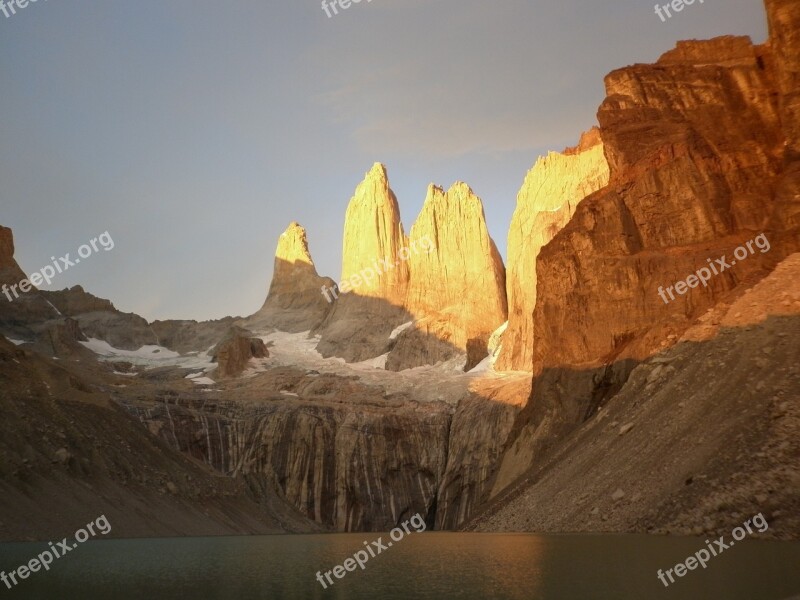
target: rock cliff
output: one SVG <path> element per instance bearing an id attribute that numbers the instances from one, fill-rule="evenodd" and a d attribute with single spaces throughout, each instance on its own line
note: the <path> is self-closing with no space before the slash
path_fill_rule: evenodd
<path id="1" fill-rule="evenodd" d="M 465 183 L 458 182 L 447 191 L 433 185 L 429 186 L 423 207 L 410 233 L 408 258 L 409 280 L 406 308 L 415 320 L 415 326 L 400 333 L 387 361 L 387 369 L 399 370 L 450 359 L 459 353 L 469 353 L 467 368 L 471 368 L 486 356 L 489 337 L 506 320 L 505 269 L 500 255 L 487 230 L 482 202 Z"/>
<path id="2" fill-rule="evenodd" d="M 415 402 L 408 398 L 386 399 L 382 389 L 332 375 L 309 374 L 295 368 L 281 368 L 260 375 L 255 389 L 237 391 L 233 400 L 209 395 L 203 398 L 177 393 L 159 398 L 143 393 L 137 400 L 123 399 L 129 410 L 167 443 L 225 474 L 245 479 L 252 490 L 260 490 L 267 497 L 275 492 L 310 519 L 334 531 L 385 531 L 418 512 L 433 525 L 438 489 L 446 467 L 451 408 L 442 402 Z"/>
<path id="3" fill-rule="evenodd" d="M 771 230 L 775 205 L 774 185 L 783 165 L 786 135 L 781 124 L 773 56 L 768 47 L 753 46 L 747 38 L 725 37 L 710 41 L 683 42 L 662 57 L 656 65 L 637 65 L 612 72 L 606 79 L 607 97 L 597 113 L 611 174 L 609 185 L 580 202 L 573 218 L 540 253 L 537 264 L 538 296 L 534 314 L 534 370 L 565 365 L 604 365 L 625 357 L 643 358 L 658 350 L 669 335 L 676 336 L 724 295 L 745 281 L 761 279 L 791 248 L 784 235 Z M 684 279 L 724 254 L 730 259 L 735 248 L 763 232 L 776 236 L 770 253 L 759 249 L 709 281 L 666 304 L 659 295 L 659 289 Z"/>
<path id="4" fill-rule="evenodd" d="M 502 347 L 495 365 L 495 369 L 530 371 L 533 365 L 533 311 L 536 304 L 536 260 L 540 251 L 571 219 L 578 205 L 586 196 L 608 185 L 609 170 L 598 128 L 594 128 L 582 136 L 578 146 L 566 150 L 562 153 L 551 152 L 548 156 L 540 158 L 526 176 L 517 198 L 517 206 L 513 215 L 508 234 L 508 260 L 507 287 L 509 311 L 508 326 L 502 338 Z"/>

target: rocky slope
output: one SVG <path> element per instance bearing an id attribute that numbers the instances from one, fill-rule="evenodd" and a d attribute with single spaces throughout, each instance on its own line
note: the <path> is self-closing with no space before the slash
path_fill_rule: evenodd
<path id="1" fill-rule="evenodd" d="M 562 153 L 551 152 L 548 156 L 540 158 L 526 176 L 517 198 L 517 203 L 508 234 L 508 259 L 507 290 L 509 310 L 508 327 L 502 337 L 502 348 L 495 364 L 495 369 L 507 371 L 512 370 L 531 371 L 533 366 L 533 311 L 536 304 L 536 260 L 540 251 L 571 219 L 579 203 L 590 194 L 604 187 L 608 183 L 609 171 L 599 130 L 595 128 L 582 135 L 578 146 L 566 150 Z"/>
<path id="2" fill-rule="evenodd" d="M 467 371 L 487 355 L 487 344 L 491 333 L 506 320 L 505 269 L 499 253 L 488 232 L 481 201 L 466 184 L 458 182 L 447 191 L 433 185 L 429 186 L 423 207 L 410 232 L 408 267 L 410 275 L 405 306 L 415 321 L 414 326 L 400 333 L 387 361 L 387 369 L 399 370 L 447 360 L 459 354 L 468 354 Z"/>
<path id="3" fill-rule="evenodd" d="M 0 461 L 0 540 L 49 540 L 74 533 L 75 524 L 84 523 L 104 513 L 112 525 L 112 537 L 245 534 L 319 530 L 318 526 L 297 513 L 268 489 L 254 494 L 243 482 L 228 478 L 172 449 L 154 436 L 110 400 L 112 390 L 122 390 L 132 378 L 113 375 L 111 368 L 93 361 L 51 360 L 0 338 Z"/>
<path id="4" fill-rule="evenodd" d="M 769 522 L 768 537 L 796 539 L 800 526 L 800 408 L 800 346 L 795 342 L 800 332 L 800 254 L 795 254 L 780 264 L 770 276 L 729 302 L 721 304 L 688 331 L 678 344 L 637 366 L 619 392 L 604 400 L 576 430 L 562 437 L 560 443 L 540 448 L 535 465 L 512 487 L 483 509 L 482 514 L 467 526 L 471 530 L 491 531 L 608 532 L 668 533 L 701 536 L 723 535 L 755 514 L 763 513 Z"/>

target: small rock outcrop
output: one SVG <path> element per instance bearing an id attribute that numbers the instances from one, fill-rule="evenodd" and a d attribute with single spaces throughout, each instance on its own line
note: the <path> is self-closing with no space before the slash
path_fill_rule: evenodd
<path id="1" fill-rule="evenodd" d="M 551 152 L 548 156 L 539 158 L 533 168 L 529 171 L 519 192 L 508 235 L 508 258 L 507 287 L 509 311 L 509 325 L 503 336 L 502 346 L 495 368 L 506 371 L 531 371 L 533 366 L 533 311 L 536 304 L 537 277 L 536 272 L 536 260 L 540 251 L 571 219 L 579 203 L 589 195 L 608 184 L 609 171 L 599 130 L 594 128 L 582 135 L 578 146 L 566 150 L 562 153 Z"/>
<path id="2" fill-rule="evenodd" d="M 331 288 L 335 285 L 331 279 L 319 276 L 310 253 L 305 229 L 296 222 L 292 222 L 280 236 L 275 255 L 273 275 L 266 301 L 259 311 L 245 321 L 245 325 L 256 327 L 271 326 L 287 332 L 299 332 L 312 330 L 322 322 L 331 308 L 330 304 L 323 293 L 323 288 Z"/>
<path id="3" fill-rule="evenodd" d="M 269 356 L 268 348 L 260 338 L 251 337 L 250 332 L 238 327 L 233 327 L 225 338 L 214 348 L 212 358 L 218 365 L 216 372 L 217 377 L 235 377 L 243 372 L 252 358 L 265 358 Z"/>

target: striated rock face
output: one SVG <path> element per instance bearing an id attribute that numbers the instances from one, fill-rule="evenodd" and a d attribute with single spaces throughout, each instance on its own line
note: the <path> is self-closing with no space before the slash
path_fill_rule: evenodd
<path id="1" fill-rule="evenodd" d="M 387 369 L 399 370 L 448 359 L 469 349 L 475 364 L 487 355 L 487 343 L 492 332 L 506 320 L 505 267 L 486 226 L 482 202 L 465 183 L 457 182 L 445 193 L 442 188 L 430 185 L 422 210 L 410 232 L 408 261 L 410 274 L 406 307 L 416 321 L 415 327 L 401 333 L 387 361 Z"/>
<path id="2" fill-rule="evenodd" d="M 273 276 L 268 295 L 263 307 L 255 314 L 245 321 L 246 325 L 259 326 L 273 326 L 281 330 L 291 332 L 309 331 L 318 326 L 324 319 L 331 307 L 322 292 L 322 287 L 329 288 L 335 284 L 331 279 L 319 276 L 309 251 L 305 228 L 293 221 L 280 237 L 275 255 Z"/>
<path id="3" fill-rule="evenodd" d="M 263 358 L 268 357 L 269 353 L 263 341 L 259 338 L 251 337 L 248 332 L 238 327 L 233 327 L 225 338 L 217 345 L 212 355 L 218 366 L 216 373 L 219 377 L 234 377 L 242 373 L 247 366 L 251 358 Z"/>
<path id="4" fill-rule="evenodd" d="M 245 478 L 250 488 L 268 496 L 276 492 L 304 515 L 327 528 L 339 531 L 386 531 L 418 512 L 433 525 L 437 491 L 445 471 L 451 408 L 445 404 L 387 401 L 379 390 L 348 379 L 325 375 L 311 377 L 294 369 L 279 369 L 260 376 L 266 386 L 255 402 L 176 398 L 159 401 L 149 396 L 127 408 L 170 445 L 228 475 Z M 278 389 L 291 390 L 293 399 L 277 393 Z"/>
<path id="5" fill-rule="evenodd" d="M 471 394 L 460 401 L 452 418 L 448 443 L 447 464 L 437 499 L 436 530 L 454 530 L 470 518 L 483 502 L 489 499 L 492 483 L 504 449 L 504 444 L 525 401 L 530 393 L 530 378 L 515 380 L 499 387 L 477 383 Z"/>
<path id="6" fill-rule="evenodd" d="M 793 0 L 765 0 L 770 31 L 770 39 L 769 44 L 774 56 L 777 83 L 780 94 L 779 102 L 787 144 L 787 159 L 791 161 L 800 160 L 800 30 L 797 25 L 800 21 L 800 4 Z"/>
<path id="7" fill-rule="evenodd" d="M 775 245 L 768 254 L 758 249 L 708 282 L 665 304 L 657 290 L 685 279 L 713 259 L 725 255 L 730 259 L 735 248 L 765 231 L 769 237 L 775 204 L 773 188 L 783 165 L 786 135 L 782 129 L 771 55 L 767 49 L 751 45 L 747 38 L 726 37 L 706 42 L 684 42 L 654 65 L 637 65 L 612 72 L 606 79 L 607 97 L 597 113 L 611 173 L 609 185 L 581 201 L 572 220 L 541 250 L 537 263 L 538 297 L 534 313 L 534 370 L 562 365 L 594 365 L 628 357 L 643 358 L 655 352 L 669 334 L 678 333 L 741 282 L 762 277 L 792 247 L 790 242 Z"/>
<path id="8" fill-rule="evenodd" d="M 599 130 L 594 128 L 581 136 L 578 146 L 565 150 L 564 154 L 552 152 L 546 157 L 540 158 L 528 173 L 518 195 L 517 204 L 508 233 L 508 261 L 507 284 L 509 312 L 509 325 L 503 336 L 501 351 L 495 366 L 497 370 L 531 370 L 533 366 L 533 323 L 532 316 L 536 301 L 537 278 L 536 273 L 536 260 L 540 251 L 571 219 L 578 205 L 586 197 L 608 184 L 609 171 Z"/>
<path id="9" fill-rule="evenodd" d="M 321 340 L 317 348 L 323 356 L 337 356 L 353 363 L 383 354 L 388 348 L 389 336 L 394 328 L 410 319 L 404 309 L 409 276 L 408 263 L 400 258 L 400 251 L 408 245 L 402 226 L 397 199 L 390 187 L 385 167 L 377 162 L 358 186 L 348 206 L 344 226 L 342 280 L 335 306 L 320 329 Z"/>

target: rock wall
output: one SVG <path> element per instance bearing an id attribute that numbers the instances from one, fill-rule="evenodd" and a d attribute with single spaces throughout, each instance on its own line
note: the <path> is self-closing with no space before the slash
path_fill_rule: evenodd
<path id="1" fill-rule="evenodd" d="M 536 302 L 536 260 L 540 251 L 571 219 L 579 203 L 590 194 L 602 188 L 608 183 L 609 170 L 598 128 L 584 134 L 578 146 L 561 153 L 551 152 L 548 156 L 540 158 L 526 176 L 518 195 L 516 208 L 510 226 L 508 237 L 508 263 L 507 286 L 509 312 L 507 329 L 502 338 L 502 347 L 494 368 L 504 371 L 531 371 L 533 366 L 533 312 Z"/>

